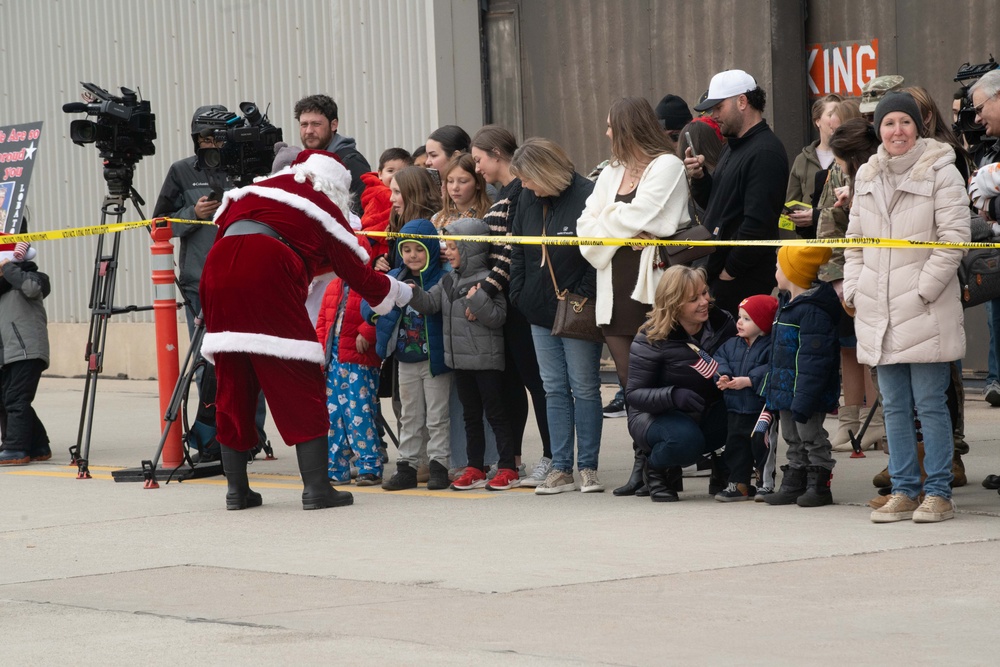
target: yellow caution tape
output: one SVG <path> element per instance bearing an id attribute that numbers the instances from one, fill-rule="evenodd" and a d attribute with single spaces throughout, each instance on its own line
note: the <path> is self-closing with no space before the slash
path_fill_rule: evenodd
<path id="1" fill-rule="evenodd" d="M 196 220 L 189 220 L 166 218 L 157 218 L 150 220 L 110 223 L 102 225 L 97 225 L 75 228 L 14 234 L 3 236 L 3 244 L 26 242 L 30 243 L 41 241 L 74 238 L 114 233 L 151 226 L 154 222 L 167 221 L 173 223 L 208 225 L 214 224 L 214 221 Z"/>

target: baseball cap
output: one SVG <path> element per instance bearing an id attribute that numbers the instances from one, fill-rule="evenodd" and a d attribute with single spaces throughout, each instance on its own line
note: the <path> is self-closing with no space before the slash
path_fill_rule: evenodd
<path id="1" fill-rule="evenodd" d="M 904 79 L 901 75 L 885 75 L 874 78 L 862 87 L 862 95 L 859 108 L 859 112 L 863 114 L 871 114 L 875 112 L 879 102 L 886 93 L 902 86 Z"/>
<path id="2" fill-rule="evenodd" d="M 700 112 L 706 111 L 728 98 L 749 92 L 758 87 L 754 78 L 743 70 L 734 69 L 720 72 L 712 77 L 706 99 L 693 108 Z"/>

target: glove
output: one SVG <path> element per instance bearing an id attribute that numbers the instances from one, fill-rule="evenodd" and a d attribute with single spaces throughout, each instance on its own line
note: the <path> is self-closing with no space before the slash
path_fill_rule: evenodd
<path id="1" fill-rule="evenodd" d="M 792 414 L 793 418 L 796 423 L 805 424 L 810 420 L 810 416 L 793 410 Z"/>
<path id="2" fill-rule="evenodd" d="M 705 401 L 697 392 L 683 387 L 675 387 L 671 392 L 671 399 L 676 409 L 686 412 L 701 413 L 705 407 Z"/>
<path id="3" fill-rule="evenodd" d="M 397 293 L 394 302 L 396 306 L 402 307 L 408 304 L 412 298 L 413 292 L 412 287 L 408 284 L 397 281 L 395 279 L 389 278 L 396 283 L 397 289 Z"/>

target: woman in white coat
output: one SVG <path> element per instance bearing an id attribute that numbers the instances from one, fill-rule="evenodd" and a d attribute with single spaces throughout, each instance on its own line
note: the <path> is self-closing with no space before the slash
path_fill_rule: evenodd
<path id="1" fill-rule="evenodd" d="M 844 297 L 848 306 L 856 308 L 857 353 L 859 362 L 877 367 L 889 447 L 889 471 L 892 481 L 892 495 L 884 507 L 872 511 L 871 520 L 877 524 L 912 519 L 916 522 L 934 522 L 954 518 L 954 507 L 951 499 L 952 427 L 945 394 L 950 378 L 949 363 L 965 356 L 965 339 L 957 269 L 964 252 L 961 248 L 855 248 L 845 250 Z M 920 137 L 922 121 L 916 102 L 907 93 L 886 94 L 875 111 L 875 127 L 882 141 L 877 153 L 857 173 L 847 238 L 876 237 L 922 241 L 961 242 L 970 240 L 969 202 L 951 145 Z M 914 408 L 921 423 L 924 442 L 926 480 L 921 488 L 914 416 Z M 926 496 L 922 504 L 917 501 L 922 491 Z"/>
<path id="2" fill-rule="evenodd" d="M 614 102 L 609 113 L 607 135 L 611 141 L 612 157 L 610 164 L 602 171 L 577 225 L 577 234 L 582 237 L 650 239 L 667 237 L 686 227 L 690 221 L 686 176 L 682 161 L 674 153 L 674 142 L 662 129 L 649 102 L 642 97 L 625 97 Z M 659 248 L 653 247 L 607 246 L 581 246 L 580 251 L 596 271 L 596 316 L 615 364 L 620 386 L 627 387 L 630 348 L 639 328 L 647 318 L 663 268 L 659 262 Z M 615 495 L 633 495 L 642 485 L 642 457 L 638 452 L 628 484 L 615 490 Z"/>

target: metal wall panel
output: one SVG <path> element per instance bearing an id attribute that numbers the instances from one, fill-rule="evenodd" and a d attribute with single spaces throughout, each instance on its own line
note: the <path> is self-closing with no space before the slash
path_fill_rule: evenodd
<path id="1" fill-rule="evenodd" d="M 233 110 L 245 99 L 270 108 L 270 119 L 284 130 L 286 142 L 299 143 L 292 107 L 304 94 L 327 92 L 340 104 L 340 133 L 356 138 L 360 149 L 374 166 L 382 149 L 399 145 L 413 150 L 438 123 L 437 103 L 431 85 L 433 0 L 189 0 L 181 3 L 175 0 L 8 0 L 0 2 L 0 58 L 5 81 L 0 96 L 0 125 L 44 120 L 44 132 L 29 198 L 34 230 L 97 224 L 106 189 L 96 148 L 74 146 L 67 137 L 70 117 L 60 112 L 63 103 L 80 100 L 78 81 L 93 82 L 114 92 L 119 85 L 138 89 L 152 104 L 157 123 L 156 155 L 142 160 L 137 166 L 135 186 L 147 202 L 142 211 L 149 216 L 170 162 L 193 153 L 189 132 L 192 110 L 205 103 L 221 103 Z M 52 322 L 86 322 L 95 243 L 92 238 L 38 244 L 40 264 L 53 277 L 53 292 L 46 304 Z M 116 304 L 149 304 L 152 300 L 148 236 L 140 230 L 123 235 Z M 152 321 L 150 312 L 118 317 L 115 321 Z M 131 209 L 125 219 L 138 219 L 138 213 Z"/>

